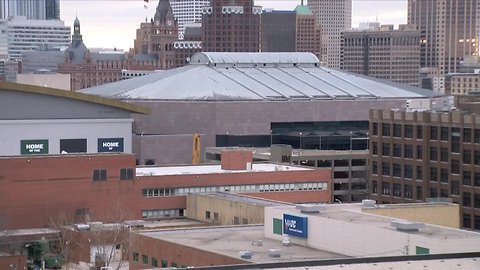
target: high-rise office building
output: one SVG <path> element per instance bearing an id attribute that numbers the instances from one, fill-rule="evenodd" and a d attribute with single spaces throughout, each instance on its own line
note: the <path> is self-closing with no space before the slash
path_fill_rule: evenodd
<path id="1" fill-rule="evenodd" d="M 7 34 L 8 37 L 7 42 L 9 58 L 12 59 L 21 59 L 22 52 L 36 49 L 42 47 L 49 47 L 58 48 L 63 46 L 67 47 L 70 43 L 70 27 L 65 25 L 63 21 L 53 20 L 29 20 L 25 17 L 15 17 L 9 18 L 6 22 Z M 0 48 L 3 47 L 4 44 L 0 44 Z"/>
<path id="2" fill-rule="evenodd" d="M 314 53 L 317 57 L 321 58 L 321 26 L 316 22 L 316 17 L 306 5 L 299 5 L 292 11 L 267 11 L 262 14 L 261 21 L 261 52 L 309 52 Z"/>
<path id="3" fill-rule="evenodd" d="M 0 19 L 7 19 L 14 16 L 24 16 L 28 19 L 39 20 L 50 20 L 52 19 L 59 20 L 60 16 L 60 0 L 0 0 Z"/>
<path id="4" fill-rule="evenodd" d="M 352 12 L 352 0 L 309 0 L 308 5 L 312 11 L 317 17 L 318 21 L 322 27 L 322 43 L 323 48 L 321 61 L 330 68 L 340 68 L 341 40 L 341 32 L 351 28 Z"/>
<path id="5" fill-rule="evenodd" d="M 262 11 L 262 6 L 255 6 L 253 0 L 212 0 L 210 6 L 206 6 L 202 8 L 203 16 L 202 15 L 203 35 L 203 51 L 214 52 L 258 52 L 260 40 L 260 18 Z"/>
<path id="6" fill-rule="evenodd" d="M 342 40 L 341 61 L 341 69 L 365 75 L 411 85 L 414 86 L 419 86 L 420 50 L 420 32 L 410 25 L 400 25 L 398 29 L 394 29 L 392 25 L 385 25 L 373 30 L 364 30 L 356 29 L 343 32 Z"/>
<path id="7" fill-rule="evenodd" d="M 185 26 L 192 23 L 201 22 L 202 18 L 202 7 L 209 6 L 210 0 L 171 0 L 170 2 L 173 12 L 178 24 L 179 32 L 179 36 L 182 40 L 185 30 Z"/>
<path id="8" fill-rule="evenodd" d="M 444 74 L 456 72 L 459 67 L 459 63 L 467 56 L 472 55 L 478 55 L 479 23 L 479 7 L 480 5 L 478 0 L 408 0 L 408 23 L 416 25 L 417 29 L 421 31 L 421 67 L 428 67 L 437 68 L 440 74 Z"/>

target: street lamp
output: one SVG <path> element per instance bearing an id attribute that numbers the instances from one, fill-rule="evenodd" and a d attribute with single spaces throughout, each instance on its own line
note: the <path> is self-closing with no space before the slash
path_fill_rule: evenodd
<path id="1" fill-rule="evenodd" d="M 302 132 L 299 133 L 300 137 L 300 145 L 299 149 L 303 149 L 302 144 Z"/>
<path id="2" fill-rule="evenodd" d="M 272 147 L 273 141 L 273 131 L 271 128 L 270 133 L 270 140 L 271 138 L 270 143 L 270 147 Z"/>
<path id="3" fill-rule="evenodd" d="M 367 135 L 366 141 L 367 139 L 367 150 L 369 150 L 369 134 L 367 131 L 366 135 Z"/>
<path id="4" fill-rule="evenodd" d="M 352 149 L 352 131 L 350 131 L 350 152 Z"/>

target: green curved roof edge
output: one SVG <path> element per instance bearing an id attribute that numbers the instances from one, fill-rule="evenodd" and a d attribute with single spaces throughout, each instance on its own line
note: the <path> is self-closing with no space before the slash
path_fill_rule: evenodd
<path id="1" fill-rule="evenodd" d="M 46 87 L 31 85 L 21 84 L 9 82 L 0 82 L 0 90 L 23 92 L 44 95 L 66 98 L 70 99 L 98 104 L 112 107 L 125 110 L 133 113 L 144 114 L 150 114 L 150 108 L 118 100 L 99 96 L 72 91 Z"/>
<path id="2" fill-rule="evenodd" d="M 302 15 L 311 15 L 312 13 L 311 9 L 308 6 L 304 5 L 298 5 L 297 7 L 296 5 L 295 11 L 297 14 Z"/>

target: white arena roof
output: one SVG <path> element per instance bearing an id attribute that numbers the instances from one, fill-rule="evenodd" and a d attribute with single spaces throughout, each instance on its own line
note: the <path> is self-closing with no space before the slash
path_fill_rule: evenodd
<path id="1" fill-rule="evenodd" d="M 437 95 L 432 91 L 328 68 L 320 66 L 318 58 L 310 53 L 224 53 L 202 52 L 192 56 L 190 64 L 186 66 L 144 76 L 93 87 L 81 91 L 85 93 L 98 95 L 121 99 L 148 100 L 227 101 L 276 100 L 282 101 L 287 100 L 377 99 L 382 98 L 392 99 L 399 98 L 425 98 Z"/>

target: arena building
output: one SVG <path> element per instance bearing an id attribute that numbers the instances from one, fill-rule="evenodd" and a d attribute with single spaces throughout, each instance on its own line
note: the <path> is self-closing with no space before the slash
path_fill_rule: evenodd
<path id="1" fill-rule="evenodd" d="M 137 156 L 139 164 L 191 163 L 192 134 L 196 132 L 202 134 L 202 147 L 239 145 L 240 140 L 244 146 L 270 146 L 272 134 L 289 134 L 293 141 L 300 142 L 303 135 L 314 134 L 325 125 L 334 123 L 341 126 L 342 131 L 337 133 L 345 140 L 337 142 L 345 151 L 349 144 L 348 140 L 352 137 L 367 137 L 369 108 L 387 109 L 399 107 L 406 100 L 418 98 L 428 98 L 436 95 L 431 91 L 321 67 L 317 57 L 309 53 L 212 53 L 204 52 L 193 55 L 190 64 L 186 66 L 137 78 L 84 89 L 83 92 L 117 99 L 149 107 L 152 112 L 149 116 L 139 116 L 135 118 L 133 149 Z"/>

